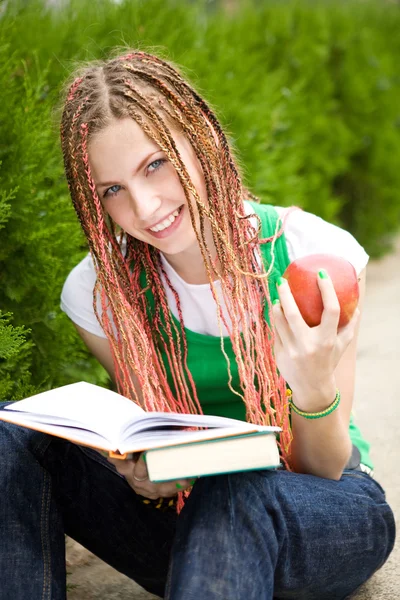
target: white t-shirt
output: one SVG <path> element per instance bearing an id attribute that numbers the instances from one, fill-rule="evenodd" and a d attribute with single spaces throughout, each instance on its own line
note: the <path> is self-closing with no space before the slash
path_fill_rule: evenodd
<path id="1" fill-rule="evenodd" d="M 307 255 L 318 253 L 328 253 L 343 257 L 353 264 L 358 275 L 367 264 L 369 257 L 363 248 L 350 233 L 328 222 L 317 216 L 302 210 L 295 210 L 287 216 L 284 233 L 290 262 Z M 105 339 L 106 335 L 97 320 L 93 308 L 93 290 L 96 279 L 95 268 L 90 253 L 69 273 L 64 285 L 61 296 L 61 308 L 73 322 L 89 332 Z M 185 327 L 190 330 L 204 335 L 221 336 L 215 302 L 212 296 L 209 284 L 194 285 L 185 282 L 161 255 L 164 267 L 173 286 L 179 296 Z M 172 313 L 178 318 L 178 313 L 174 297 L 169 287 L 165 286 L 168 303 Z M 222 296 L 220 282 L 216 281 L 214 287 L 224 311 L 224 300 Z M 282 207 L 274 207 L 280 216 L 286 209 Z M 249 204 L 245 203 L 247 214 L 254 212 Z M 228 335 L 224 325 L 221 334 Z M 97 309 L 101 311 L 100 301 Z"/>

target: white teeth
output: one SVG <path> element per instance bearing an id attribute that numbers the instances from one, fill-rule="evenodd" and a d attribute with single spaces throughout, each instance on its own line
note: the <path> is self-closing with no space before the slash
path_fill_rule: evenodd
<path id="1" fill-rule="evenodd" d="M 178 215 L 179 213 L 179 209 L 178 209 L 172 213 L 169 217 L 165 219 L 160 223 L 149 229 L 154 232 L 158 232 L 163 230 L 170 226 L 174 221 Z"/>

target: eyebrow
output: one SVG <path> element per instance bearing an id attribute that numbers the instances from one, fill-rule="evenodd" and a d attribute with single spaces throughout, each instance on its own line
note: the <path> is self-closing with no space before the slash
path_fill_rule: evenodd
<path id="1" fill-rule="evenodd" d="M 137 166 L 135 170 L 133 172 L 134 174 L 137 173 L 150 158 L 161 151 L 161 149 L 157 149 L 159 150 L 152 152 L 144 157 Z M 96 183 L 96 187 L 103 188 L 101 187 L 106 187 L 110 186 L 115 185 L 115 179 L 114 181 L 106 182 L 102 182 Z"/>

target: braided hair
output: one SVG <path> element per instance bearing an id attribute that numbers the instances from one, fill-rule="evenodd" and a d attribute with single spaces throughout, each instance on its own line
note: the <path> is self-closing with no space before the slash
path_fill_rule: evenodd
<path id="1" fill-rule="evenodd" d="M 264 316 L 265 308 L 271 309 L 267 272 L 258 259 L 260 220 L 256 231 L 244 209 L 243 199 L 258 200 L 243 186 L 239 170 L 225 135 L 213 111 L 172 64 L 146 52 L 134 51 L 106 60 L 92 63 L 79 73 L 66 93 L 61 124 L 61 141 L 66 175 L 73 203 L 90 247 L 97 274 L 93 303 L 97 318 L 109 340 L 113 356 L 118 392 L 140 403 L 147 410 L 199 413 L 201 409 L 194 380 L 187 365 L 187 345 L 179 298 L 162 265 L 159 250 L 119 229 L 105 211 L 96 190 L 89 164 L 88 145 L 92 137 L 116 119 L 132 118 L 159 147 L 175 169 L 185 194 L 191 220 L 203 259 L 216 307 L 221 333 L 221 349 L 227 361 L 228 385 L 233 393 L 242 397 L 246 407 L 246 417 L 249 422 L 277 425 L 283 428 L 280 440 L 282 458 L 287 458 L 291 439 L 285 383 L 277 371 L 273 353 L 274 333 Z M 174 142 L 173 131 L 181 131 L 190 143 L 201 166 L 207 193 L 207 203 L 199 196 Z M 233 389 L 229 359 L 224 347 L 222 324 L 228 329 L 238 368 L 240 389 Z M 179 330 L 169 310 L 163 279 L 175 295 L 180 325 Z M 229 326 L 214 287 L 218 278 L 229 316 Z M 205 222 L 210 227 L 214 246 L 212 258 L 205 234 Z M 169 384 L 164 360 L 168 362 L 174 389 Z M 269 241 L 273 244 L 281 232 L 280 228 Z M 101 312 L 97 307 L 97 298 L 101 298 Z M 143 272 L 147 284 L 143 288 Z M 150 306 L 148 291 L 153 298 Z"/>

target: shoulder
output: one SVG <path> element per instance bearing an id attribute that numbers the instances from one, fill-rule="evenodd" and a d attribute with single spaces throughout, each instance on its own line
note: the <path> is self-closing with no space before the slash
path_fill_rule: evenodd
<path id="1" fill-rule="evenodd" d="M 67 277 L 64 284 L 61 295 L 61 308 L 74 323 L 89 332 L 102 337 L 106 337 L 96 317 L 93 306 L 93 292 L 96 280 L 96 273 L 92 257 L 88 253 L 71 271 Z"/>
<path id="2" fill-rule="evenodd" d="M 343 257 L 352 263 L 358 274 L 364 269 L 369 259 L 368 255 L 364 249 L 349 232 L 329 222 L 314 214 L 299 209 L 289 212 L 284 222 L 284 230 L 290 262 L 309 254 L 324 253 L 334 254 Z M 274 206 L 280 217 L 284 218 L 287 207 Z"/>

